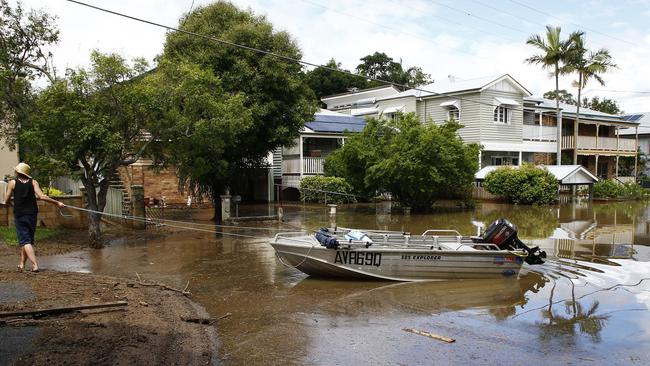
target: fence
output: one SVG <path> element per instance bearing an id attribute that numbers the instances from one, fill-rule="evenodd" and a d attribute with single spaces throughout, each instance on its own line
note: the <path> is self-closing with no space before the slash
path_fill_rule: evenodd
<path id="1" fill-rule="evenodd" d="M 5 202 L 5 198 L 6 190 L 7 183 L 3 181 L 0 181 L 0 203 L 4 203 Z"/>
<path id="2" fill-rule="evenodd" d="M 123 215 L 124 195 L 123 190 L 111 187 L 109 187 L 106 198 L 106 204 L 103 212 L 108 214 L 117 215 Z"/>
<path id="3" fill-rule="evenodd" d="M 484 187 L 480 186 L 473 186 L 472 191 L 472 198 L 474 199 L 485 200 L 503 200 L 504 198 L 503 196 L 495 195 L 487 191 Z"/>
<path id="4" fill-rule="evenodd" d="M 54 181 L 52 185 L 55 188 L 69 195 L 81 195 L 81 189 L 82 185 L 81 181 L 75 180 L 68 177 L 57 177 Z"/>

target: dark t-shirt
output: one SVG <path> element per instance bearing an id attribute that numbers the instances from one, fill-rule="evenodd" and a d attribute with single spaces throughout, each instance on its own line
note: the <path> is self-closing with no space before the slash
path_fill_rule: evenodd
<path id="1" fill-rule="evenodd" d="M 38 210 L 35 193 L 33 185 L 32 179 L 29 179 L 26 183 L 22 183 L 20 180 L 16 179 L 15 181 L 14 196 L 14 216 L 30 215 L 37 214 Z"/>

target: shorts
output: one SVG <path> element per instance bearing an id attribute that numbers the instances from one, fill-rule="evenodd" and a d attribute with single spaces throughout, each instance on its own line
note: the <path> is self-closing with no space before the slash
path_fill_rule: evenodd
<path id="1" fill-rule="evenodd" d="M 34 239 L 37 221 L 37 214 L 28 214 L 28 215 L 15 216 L 15 226 L 19 244 L 21 247 L 27 244 L 34 244 Z"/>

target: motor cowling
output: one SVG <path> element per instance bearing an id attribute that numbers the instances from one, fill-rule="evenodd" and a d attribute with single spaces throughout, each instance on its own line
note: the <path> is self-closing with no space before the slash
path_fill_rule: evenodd
<path id="1" fill-rule="evenodd" d="M 528 253 L 528 254 L 525 260 L 528 264 L 540 264 L 544 263 L 543 258 L 547 257 L 546 252 L 540 249 L 538 246 L 531 248 L 526 245 L 517 237 L 517 227 L 504 218 L 500 218 L 491 224 L 485 231 L 482 237 L 482 241 L 497 245 L 500 249 L 507 250 L 513 250 L 522 249 Z"/>

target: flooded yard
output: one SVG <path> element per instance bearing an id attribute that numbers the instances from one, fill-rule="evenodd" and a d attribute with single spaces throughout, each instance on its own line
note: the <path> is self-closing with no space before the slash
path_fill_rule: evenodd
<path id="1" fill-rule="evenodd" d="M 583 202 L 563 206 L 537 207 L 484 203 L 471 210 L 446 209 L 433 214 L 405 216 L 385 203 L 340 207 L 335 223 L 340 226 L 419 233 L 431 228 L 455 229 L 465 235 L 475 235 L 498 217 L 506 217 L 519 227 L 519 236 L 524 242 L 538 245 L 550 255 L 544 266 L 525 266 L 519 277 L 493 280 L 464 280 L 410 283 L 337 281 L 310 278 L 297 270 L 285 267 L 277 260 L 268 240 L 277 230 L 226 230 L 255 237 L 233 237 L 190 231 L 181 231 L 144 242 L 119 242 L 102 250 L 77 252 L 41 259 L 44 268 L 87 272 L 133 278 L 137 275 L 183 288 L 188 281 L 195 298 L 212 316 L 233 315 L 219 322 L 220 356 L 226 364 L 414 365 L 481 364 L 650 364 L 650 223 L 650 207 L 643 203 L 595 203 Z M 294 226 L 314 229 L 331 223 L 325 206 L 284 205 L 286 224 L 268 224 L 262 228 L 294 230 Z M 454 338 L 457 342 L 449 344 L 407 332 L 403 328 L 413 328 Z M 266 206 L 242 206 L 240 215 L 263 215 L 275 209 Z M 205 212 L 185 219 L 208 219 L 211 213 Z"/>

